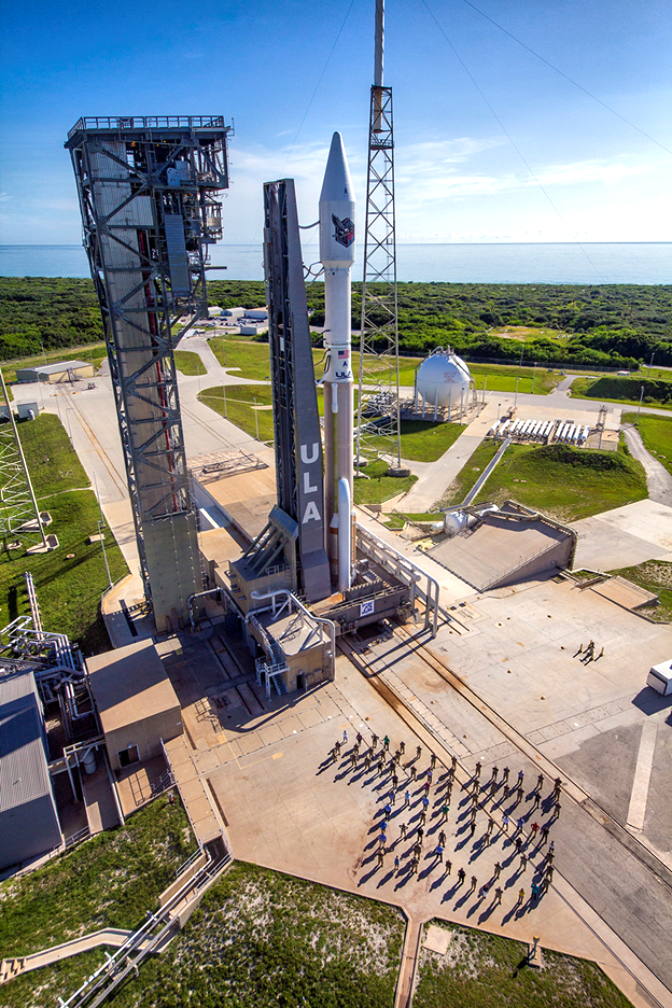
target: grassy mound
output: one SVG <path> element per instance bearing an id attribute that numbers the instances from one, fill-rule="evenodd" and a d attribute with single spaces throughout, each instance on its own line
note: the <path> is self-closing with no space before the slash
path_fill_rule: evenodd
<path id="1" fill-rule="evenodd" d="M 632 377 L 603 376 L 598 378 L 590 377 L 575 379 L 572 385 L 572 397 L 622 402 L 635 405 L 639 403 L 642 387 L 644 388 L 643 403 L 646 405 L 672 409 L 672 380 Z"/>
<path id="2" fill-rule="evenodd" d="M 500 504 L 509 499 L 548 514 L 564 522 L 573 521 L 646 498 L 647 490 L 644 468 L 625 452 L 590 451 L 563 445 L 542 446 L 511 445 L 483 488 L 479 498 Z M 471 457 L 452 486 L 444 503 L 460 502 L 493 455 L 497 447 L 486 441 Z"/>

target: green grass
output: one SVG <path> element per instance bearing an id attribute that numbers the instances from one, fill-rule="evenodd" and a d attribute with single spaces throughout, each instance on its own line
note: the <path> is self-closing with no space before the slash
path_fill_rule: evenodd
<path id="1" fill-rule="evenodd" d="M 389 467 L 389 463 L 382 461 L 376 461 L 368 465 L 364 470 L 368 478 L 358 478 L 354 480 L 354 504 L 376 504 L 381 503 L 409 489 L 417 480 L 417 476 L 401 477 L 393 477 L 385 475 Z"/>
<path id="2" fill-rule="evenodd" d="M 667 379 L 607 376 L 593 377 L 581 377 L 574 380 L 571 389 L 572 398 L 593 399 L 618 403 L 625 405 L 639 406 L 642 387 L 644 388 L 643 405 L 672 410 L 672 382 Z"/>
<path id="3" fill-rule="evenodd" d="M 175 350 L 174 356 L 176 367 L 183 374 L 189 376 L 195 376 L 207 374 L 207 369 L 198 353 L 192 351 L 180 350 Z"/>
<path id="4" fill-rule="evenodd" d="M 672 475 L 672 418 L 660 417 L 642 413 L 639 418 L 638 429 L 647 450 L 658 459 Z M 623 413 L 622 423 L 637 423 L 637 413 Z"/>
<path id="5" fill-rule="evenodd" d="M 516 392 L 516 380 L 519 379 L 518 390 L 521 394 L 526 393 L 531 393 L 547 395 L 559 384 L 563 377 L 561 373 L 540 367 L 535 370 L 535 368 L 500 365 L 490 365 L 475 363 L 469 363 L 469 368 L 478 390 L 485 388 L 489 391 Z"/>
<path id="6" fill-rule="evenodd" d="M 59 547 L 50 553 L 28 556 L 23 549 L 0 553 L 0 624 L 5 625 L 17 617 L 30 612 L 23 573 L 29 570 L 33 576 L 45 628 L 53 632 L 65 633 L 88 654 L 110 648 L 100 612 L 100 599 L 108 584 L 101 543 L 87 543 L 87 536 L 98 533 L 99 507 L 92 489 L 78 489 L 89 485 L 87 477 L 58 418 L 49 414 L 43 414 L 35 420 L 19 424 L 19 432 L 40 510 L 49 510 L 53 520 L 47 531 L 58 536 Z M 106 552 L 113 583 L 129 571 L 106 523 L 104 530 Z M 25 546 L 33 545 L 26 539 Z"/>
<path id="7" fill-rule="evenodd" d="M 445 957 L 422 949 L 419 970 L 419 979 L 413 1003 L 415 1008 L 446 1008 L 458 1005 L 462 1008 L 538 1008 L 542 1005 L 551 1005 L 556 1008 L 628 1008 L 631 1004 L 596 963 L 543 949 L 545 968 L 536 970 L 526 966 L 527 946 L 518 941 L 434 920 L 434 924 L 451 931 L 451 942 Z"/>
<path id="8" fill-rule="evenodd" d="M 590 451 L 562 445 L 539 446 L 511 445 L 483 488 L 481 497 L 498 504 L 510 499 L 548 514 L 563 522 L 574 521 L 648 497 L 644 468 L 625 452 Z M 483 469 L 498 446 L 485 442 L 469 460 L 458 478 L 460 488 L 450 487 L 448 502 L 454 503 L 464 499 L 466 483 L 473 484 L 480 473 L 473 472 L 475 467 Z"/>
<path id="9" fill-rule="evenodd" d="M 410 421 L 402 420 L 401 425 L 401 455 L 403 459 L 410 460 L 432 462 L 440 458 L 465 430 L 464 426 L 456 423 L 436 423 L 429 421 Z M 384 439 L 374 438 L 370 444 L 384 449 L 387 443 Z"/>
<path id="10" fill-rule="evenodd" d="M 393 530 L 398 530 L 402 529 L 407 521 L 414 522 L 436 522 L 443 519 L 443 515 L 441 512 L 421 513 L 401 513 L 393 512 L 384 523 L 389 528 Z"/>
<path id="11" fill-rule="evenodd" d="M 58 857 L 42 868 L 18 878 L 0 883 L 0 954 L 4 957 L 30 954 L 105 927 L 135 929 L 143 922 L 147 911 L 156 909 L 158 896 L 173 879 L 178 868 L 196 847 L 186 816 L 179 801 L 169 807 L 166 797 L 160 797 L 132 815 L 123 826 L 91 838 L 69 852 Z M 30 1008 L 56 1004 L 58 995 L 65 998 L 76 990 L 80 981 L 105 959 L 100 949 L 21 976 L 2 991 L 0 1002 L 13 1008 Z"/>
<path id="12" fill-rule="evenodd" d="M 18 358 L 3 362 L 2 371 L 6 382 L 14 382 L 16 378 L 16 370 L 46 364 L 58 363 L 62 361 L 75 359 L 94 363 L 97 368 L 107 356 L 106 346 L 103 342 L 49 351 L 27 357 Z"/>
<path id="13" fill-rule="evenodd" d="M 659 596 L 660 605 L 655 607 L 646 607 L 642 612 L 650 618 L 664 622 L 672 622 L 672 563 L 656 560 L 652 560 L 633 567 L 615 570 L 608 573 L 620 575 L 649 591 Z"/>
<path id="14" fill-rule="evenodd" d="M 501 445 L 492 439 L 487 439 L 482 442 L 467 461 L 449 487 L 447 492 L 441 500 L 440 506 L 444 507 L 462 502 L 494 456 Z M 489 491 L 489 483 L 482 491 L 485 496 Z"/>
<path id="15" fill-rule="evenodd" d="M 264 442 L 271 443 L 274 438 L 272 409 L 255 409 L 255 405 L 269 407 L 272 403 L 272 391 L 270 385 L 229 385 L 224 388 L 217 386 L 206 389 L 199 394 L 199 400 L 229 420 L 252 437 Z"/>
<path id="16" fill-rule="evenodd" d="M 403 922 L 400 912 L 378 903 L 238 861 L 206 895 L 200 909 L 164 954 L 144 962 L 138 979 L 133 979 L 114 996 L 114 1008 L 139 1008 L 150 1003 L 165 1008 L 197 1005 L 201 1008 L 317 1008 L 392 1008 L 403 938 Z"/>

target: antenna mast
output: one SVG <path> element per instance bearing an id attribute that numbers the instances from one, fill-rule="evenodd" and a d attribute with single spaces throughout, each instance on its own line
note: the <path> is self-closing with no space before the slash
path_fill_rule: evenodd
<path id="1" fill-rule="evenodd" d="M 356 447 L 356 473 L 372 458 L 383 457 L 390 463 L 388 475 L 407 474 L 401 468 L 399 400 L 399 354 L 394 183 L 394 154 L 392 88 L 383 85 L 384 43 L 384 0 L 376 0 L 374 82 L 371 89 L 368 152 L 367 191 L 364 249 Z"/>

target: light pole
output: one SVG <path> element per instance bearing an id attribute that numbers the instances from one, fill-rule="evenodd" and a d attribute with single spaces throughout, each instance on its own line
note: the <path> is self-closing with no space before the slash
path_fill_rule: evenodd
<path id="1" fill-rule="evenodd" d="M 532 383 L 531 394 L 534 394 L 534 387 L 536 375 L 536 367 L 537 365 L 535 361 L 533 368 L 533 378 Z"/>
<path id="2" fill-rule="evenodd" d="M 74 443 L 72 433 L 70 415 L 69 417 L 70 412 L 74 411 L 74 407 L 66 407 L 66 414 L 68 425 L 68 430 L 71 444 L 74 449 Z"/>
<path id="3" fill-rule="evenodd" d="M 516 382 L 516 386 L 514 404 L 514 413 L 517 407 L 518 386 L 519 386 L 520 377 L 517 377 Z"/>
<path id="4" fill-rule="evenodd" d="M 644 392 L 644 387 L 642 384 L 641 389 L 640 396 L 637 413 L 636 425 L 638 426 L 639 422 L 640 414 L 642 403 Z"/>

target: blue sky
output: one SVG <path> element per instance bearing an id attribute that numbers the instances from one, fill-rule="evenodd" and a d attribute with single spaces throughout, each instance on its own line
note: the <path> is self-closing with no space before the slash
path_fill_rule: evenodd
<path id="1" fill-rule="evenodd" d="M 523 241 L 664 241 L 670 238 L 672 157 L 671 86 L 672 0 L 474 0 L 475 7 L 465 0 L 387 0 L 385 82 L 394 88 L 398 240 L 402 242 Z M 363 218 L 369 90 L 373 69 L 373 0 L 202 2 L 192 5 L 174 0 L 94 4 L 73 0 L 24 0 L 5 7 L 0 71 L 2 129 L 0 154 L 2 227 L 0 242 L 22 244 L 79 243 L 81 230 L 72 172 L 62 141 L 79 115 L 222 114 L 236 123 L 230 149 L 231 186 L 225 202 L 225 243 L 257 244 L 261 237 L 261 183 L 277 177 L 295 177 L 303 222 L 313 222 L 332 131 L 342 131 Z M 538 54 L 586 90 L 581 90 L 533 54 Z M 486 18 L 490 18 L 530 48 L 525 48 Z"/>

